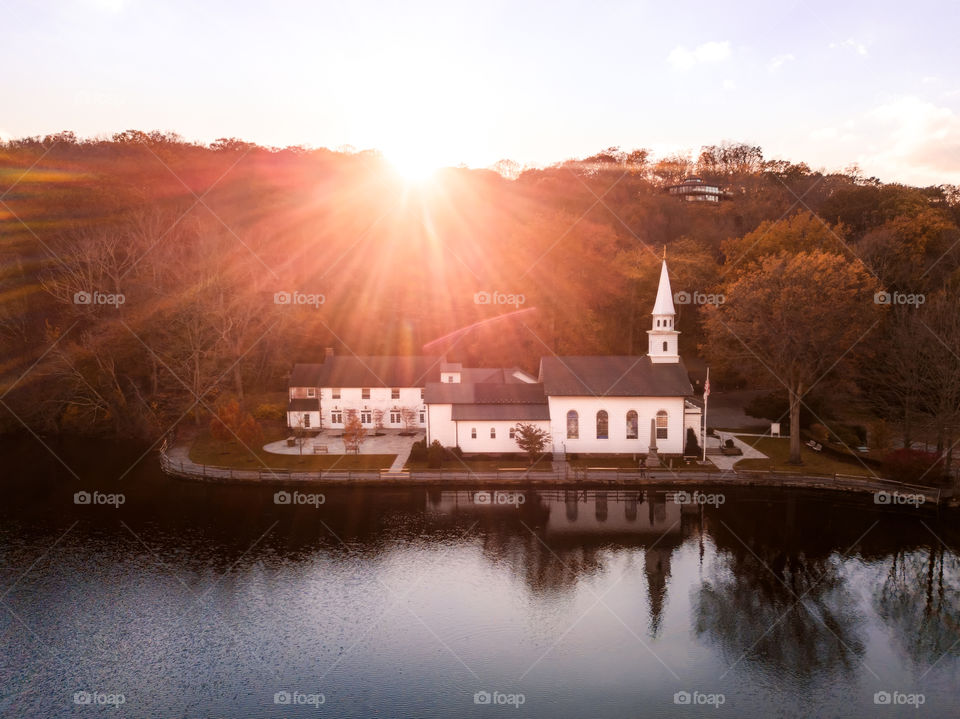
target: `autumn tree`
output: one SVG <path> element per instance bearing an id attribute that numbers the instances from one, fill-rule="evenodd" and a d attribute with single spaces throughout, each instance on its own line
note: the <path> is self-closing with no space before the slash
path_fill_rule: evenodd
<path id="1" fill-rule="evenodd" d="M 547 431 L 531 423 L 517 423 L 515 427 L 515 440 L 520 449 L 527 454 L 531 465 L 542 455 L 547 445 L 549 436 Z"/>
<path id="2" fill-rule="evenodd" d="M 784 253 L 762 259 L 756 267 L 724 286 L 726 303 L 706 308 L 707 354 L 717 364 L 734 364 L 760 382 L 774 380 L 783 386 L 790 403 L 790 463 L 800 464 L 800 411 L 805 395 L 827 376 L 841 367 L 843 362 L 879 321 L 880 307 L 873 301 L 877 283 L 861 264 L 832 253 L 815 250 L 792 255 Z"/>
<path id="3" fill-rule="evenodd" d="M 356 410 L 350 408 L 346 413 L 344 428 L 342 436 L 345 448 L 359 453 L 360 447 L 367 437 L 367 430 L 363 425 Z"/>

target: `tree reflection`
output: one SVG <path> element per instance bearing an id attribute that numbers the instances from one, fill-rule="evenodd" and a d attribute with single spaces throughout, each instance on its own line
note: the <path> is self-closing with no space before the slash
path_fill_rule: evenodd
<path id="1" fill-rule="evenodd" d="M 785 506 L 772 503 L 761 515 L 740 511 L 735 515 L 729 507 L 713 511 L 708 518 L 717 545 L 716 562 L 707 570 L 709 574 L 694 591 L 692 612 L 696 634 L 717 644 L 730 667 L 743 667 L 807 681 L 820 673 L 853 672 L 862 662 L 866 648 L 861 637 L 863 621 L 841 569 L 845 560 L 836 549 L 829 549 L 812 540 L 822 519 L 808 518 L 798 521 L 795 502 L 788 500 Z"/>
<path id="2" fill-rule="evenodd" d="M 933 548 L 910 550 L 899 550 L 891 556 L 879 591 L 875 595 L 875 606 L 878 614 L 891 629 L 898 644 L 911 660 L 920 665 L 931 665 L 938 662 L 946 655 L 957 656 L 960 652 L 960 576 L 957 557 L 940 546 Z"/>

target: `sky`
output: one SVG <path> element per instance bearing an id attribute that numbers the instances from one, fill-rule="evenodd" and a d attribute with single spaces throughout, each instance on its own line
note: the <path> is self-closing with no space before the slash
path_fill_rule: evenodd
<path id="1" fill-rule="evenodd" d="M 541 165 L 592 154 L 605 147 L 648 148 L 658 157 L 725 141 L 760 144 L 766 157 L 806 163 L 817 169 L 839 170 L 856 163 L 866 176 L 913 184 L 960 183 L 960 2 L 719 1 L 539 2 L 519 0 L 371 2 L 367 0 L 257 2 L 109 0 L 5 1 L 0 11 L 0 138 L 42 135 L 68 129 L 88 138 L 130 129 L 174 131 L 195 142 L 231 136 L 269 146 L 377 148 L 399 164 L 488 166 L 505 157 L 524 165 Z"/>

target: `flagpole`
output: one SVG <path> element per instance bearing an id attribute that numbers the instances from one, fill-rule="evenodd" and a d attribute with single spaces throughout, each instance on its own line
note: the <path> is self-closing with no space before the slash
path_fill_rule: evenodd
<path id="1" fill-rule="evenodd" d="M 703 451 L 702 461 L 706 463 L 707 414 L 708 398 L 710 393 L 709 376 L 709 366 L 707 366 L 706 380 L 705 380 L 703 397 L 704 405 L 702 439 L 702 453 Z"/>

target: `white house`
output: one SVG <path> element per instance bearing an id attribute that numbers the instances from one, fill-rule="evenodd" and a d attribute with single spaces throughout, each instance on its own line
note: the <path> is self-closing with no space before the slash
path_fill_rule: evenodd
<path id="1" fill-rule="evenodd" d="M 328 349 L 324 364 L 296 364 L 290 376 L 287 421 L 289 427 L 309 429 L 343 428 L 349 410 L 356 411 L 362 424 L 369 428 L 375 427 L 379 418 L 384 428 L 401 429 L 422 429 L 426 425 L 425 387 L 428 381 L 439 379 L 441 358 L 429 356 L 334 356 L 332 350 Z"/>

